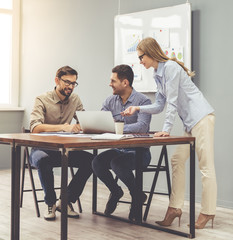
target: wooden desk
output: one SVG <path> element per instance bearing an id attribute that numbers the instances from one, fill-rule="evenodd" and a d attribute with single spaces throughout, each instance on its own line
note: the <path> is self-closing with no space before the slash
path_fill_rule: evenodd
<path id="1" fill-rule="evenodd" d="M 61 240 L 67 240 L 67 192 L 68 152 L 74 150 L 84 150 L 97 149 L 112 148 L 116 147 L 119 148 L 136 147 L 136 183 L 140 192 L 142 188 L 142 174 L 141 148 L 146 147 L 162 145 L 167 145 L 190 144 L 190 233 L 185 233 L 169 229 L 140 222 L 138 224 L 149 227 L 191 238 L 195 238 L 195 138 L 191 137 L 173 137 L 151 138 L 137 138 L 113 141 L 111 140 L 92 140 L 88 138 L 82 138 L 50 136 L 36 135 L 24 133 L 17 134 L 0 134 L 0 144 L 11 144 L 12 148 L 12 181 L 11 186 L 12 190 L 11 201 L 11 240 L 16 240 L 20 239 L 20 213 L 19 209 L 20 191 L 20 154 L 21 146 L 44 148 L 54 150 L 58 150 L 61 152 L 62 160 L 62 173 L 61 196 L 62 202 L 61 225 Z M 139 214 L 142 220 L 142 205 L 139 209 Z M 96 207 L 93 203 L 93 211 L 95 214 Z M 93 199 L 95 199 L 96 192 L 94 188 L 94 194 Z"/>

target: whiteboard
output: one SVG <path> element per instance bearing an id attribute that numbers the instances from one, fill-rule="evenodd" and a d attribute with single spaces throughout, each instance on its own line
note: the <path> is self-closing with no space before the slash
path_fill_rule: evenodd
<path id="1" fill-rule="evenodd" d="M 145 69 L 140 63 L 137 55 L 136 48 L 141 39 L 148 37 L 154 37 L 158 42 L 167 56 L 176 56 L 178 60 L 183 61 L 186 67 L 191 68 L 191 6 L 189 2 L 181 5 L 150 10 L 115 16 L 114 23 L 114 61 L 115 65 L 122 64 L 127 64 L 131 66 L 134 72 L 134 81 L 133 86 L 137 91 L 144 92 L 155 92 L 157 88 L 153 76 L 153 68 Z"/>

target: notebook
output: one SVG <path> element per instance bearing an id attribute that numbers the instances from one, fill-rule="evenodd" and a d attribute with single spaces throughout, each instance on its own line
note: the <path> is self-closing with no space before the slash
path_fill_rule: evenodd
<path id="1" fill-rule="evenodd" d="M 77 111 L 76 113 L 83 132 L 84 133 L 114 133 L 115 131 L 114 118 L 113 120 L 112 113 L 109 111 Z"/>

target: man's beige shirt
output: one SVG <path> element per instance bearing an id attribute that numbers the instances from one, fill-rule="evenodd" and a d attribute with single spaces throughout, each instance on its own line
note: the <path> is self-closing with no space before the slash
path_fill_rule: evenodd
<path id="1" fill-rule="evenodd" d="M 33 110 L 31 114 L 30 121 L 30 127 L 31 133 L 34 128 L 35 127 L 40 124 L 63 124 L 67 123 L 70 124 L 73 118 L 75 119 L 78 124 L 78 120 L 76 115 L 76 111 L 80 111 L 84 110 L 83 105 L 78 95 L 73 93 L 70 96 L 67 100 L 63 101 L 61 101 L 56 92 L 55 89 L 53 90 L 41 95 L 36 98 Z"/>

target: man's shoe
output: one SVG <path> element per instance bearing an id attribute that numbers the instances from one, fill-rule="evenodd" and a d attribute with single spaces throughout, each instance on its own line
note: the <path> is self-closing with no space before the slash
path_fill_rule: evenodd
<path id="1" fill-rule="evenodd" d="M 115 210 L 117 206 L 117 204 L 119 200 L 123 195 L 124 193 L 120 186 L 118 190 L 119 191 L 112 193 L 110 193 L 109 199 L 106 205 L 106 210 L 105 208 L 104 214 L 108 216 L 112 214 Z"/>
<path id="2" fill-rule="evenodd" d="M 56 209 L 56 205 L 55 204 L 51 206 L 46 206 L 48 207 L 44 213 L 44 219 L 48 221 L 52 221 L 55 220 L 56 216 L 55 213 Z"/>
<path id="3" fill-rule="evenodd" d="M 135 221 L 140 221 L 139 217 L 137 213 L 138 212 L 137 210 L 136 203 L 135 205 L 134 200 L 131 205 L 131 206 L 128 218 L 130 219 L 128 220 Z M 146 202 L 147 198 L 147 196 L 143 191 L 141 195 L 141 200 L 142 204 Z"/>
<path id="4" fill-rule="evenodd" d="M 129 220 L 134 221 L 139 221 L 139 217 L 137 215 L 137 210 L 136 205 L 132 203 L 130 208 L 129 217 L 128 215 Z"/>
<path id="5" fill-rule="evenodd" d="M 68 203 L 67 208 L 67 216 L 71 218 L 79 218 L 79 214 L 78 213 L 74 211 L 74 209 L 72 205 L 72 203 Z M 61 201 L 60 198 L 57 202 L 56 206 L 56 210 L 60 212 L 61 212 Z"/>

